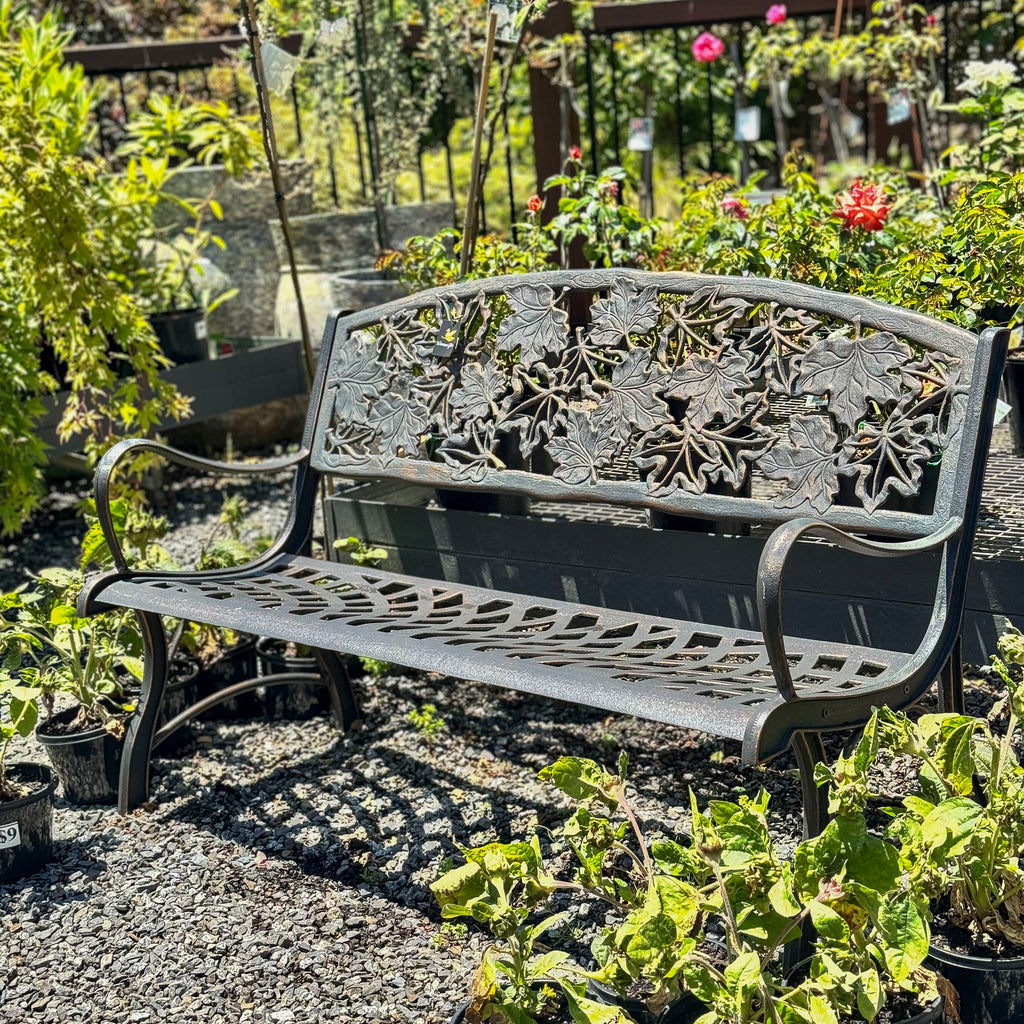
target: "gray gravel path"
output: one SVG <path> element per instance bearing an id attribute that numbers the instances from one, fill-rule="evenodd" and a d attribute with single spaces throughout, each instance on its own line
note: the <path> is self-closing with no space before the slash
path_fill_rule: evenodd
<path id="1" fill-rule="evenodd" d="M 79 809 L 57 803 L 58 860 L 22 883 L 0 886 L 0 1022 L 280 1022 L 448 1021 L 468 986 L 486 936 L 443 925 L 427 888 L 446 857 L 458 856 L 457 845 L 518 838 L 560 815 L 560 802 L 535 777 L 537 769 L 567 751 L 613 763 L 621 746 L 631 751 L 640 814 L 667 835 L 684 831 L 687 785 L 709 797 L 764 783 L 775 793 L 780 833 L 793 837 L 799 828 L 786 766 L 755 774 L 739 770 L 734 749 L 707 738 L 438 677 L 393 676 L 362 682 L 367 725 L 342 738 L 325 718 L 299 723 L 200 724 L 196 743 L 179 758 L 154 761 L 153 805 L 122 819 L 111 808 Z M 435 703 L 446 729 L 429 741 L 407 719 L 423 703 Z"/>

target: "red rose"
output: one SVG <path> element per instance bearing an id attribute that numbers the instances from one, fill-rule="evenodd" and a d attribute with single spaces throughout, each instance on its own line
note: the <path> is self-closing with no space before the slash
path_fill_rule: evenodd
<path id="1" fill-rule="evenodd" d="M 580 147 L 574 145 L 569 148 L 568 153 L 569 159 L 575 161 L 579 161 L 581 157 L 581 151 Z"/>
<path id="2" fill-rule="evenodd" d="M 750 215 L 749 207 L 745 200 L 735 196 L 730 195 L 723 198 L 720 205 L 723 212 L 733 215 L 741 220 L 747 219 Z"/>
<path id="3" fill-rule="evenodd" d="M 539 212 L 543 206 L 543 202 L 540 196 L 534 193 L 529 199 L 527 205 L 530 212 L 535 213 Z"/>
<path id="4" fill-rule="evenodd" d="M 863 184 L 858 178 L 849 189 L 836 197 L 837 205 L 833 215 L 842 218 L 844 228 L 851 229 L 858 226 L 870 231 L 877 231 L 882 229 L 891 207 L 886 198 L 884 188 L 877 184 Z"/>

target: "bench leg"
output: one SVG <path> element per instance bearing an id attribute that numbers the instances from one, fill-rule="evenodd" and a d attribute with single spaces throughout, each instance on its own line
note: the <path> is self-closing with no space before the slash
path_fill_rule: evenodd
<path id="1" fill-rule="evenodd" d="M 324 649 L 314 649 L 314 654 L 323 679 L 329 692 L 332 708 L 332 715 L 337 726 L 341 731 L 346 732 L 360 724 L 362 716 L 357 697 L 352 687 L 348 672 L 344 662 L 337 652 Z"/>
<path id="2" fill-rule="evenodd" d="M 798 765 L 804 816 L 804 838 L 813 838 L 820 835 L 828 821 L 827 801 L 827 790 L 816 785 L 814 781 L 814 770 L 816 764 L 825 762 L 826 758 L 824 747 L 820 735 L 816 733 L 796 732 L 791 745 Z"/>
<path id="3" fill-rule="evenodd" d="M 128 723 L 120 768 L 118 811 L 123 814 L 135 809 L 149 798 L 149 764 L 153 738 L 166 684 L 168 663 L 166 638 L 161 617 L 155 613 L 137 612 L 144 643 L 144 668 L 139 706 Z"/>
<path id="4" fill-rule="evenodd" d="M 814 782 L 814 770 L 816 764 L 825 762 L 826 756 L 820 733 L 797 732 L 790 743 L 798 766 L 803 807 L 804 827 L 804 838 L 813 838 L 821 834 L 828 822 L 827 799 L 827 789 L 816 786 Z M 787 942 L 782 953 L 785 970 L 791 970 L 813 953 L 814 932 L 812 924 L 807 920 L 800 936 Z"/>
<path id="5" fill-rule="evenodd" d="M 939 706 L 940 712 L 962 714 L 964 710 L 962 644 L 962 638 L 958 635 L 949 659 L 940 671 L 938 692 Z"/>

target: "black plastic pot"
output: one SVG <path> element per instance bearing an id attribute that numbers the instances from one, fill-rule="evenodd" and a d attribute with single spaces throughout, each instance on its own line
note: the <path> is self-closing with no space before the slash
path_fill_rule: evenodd
<path id="1" fill-rule="evenodd" d="M 1024 1024 L 1024 957 L 1004 958 L 985 958 L 969 956 L 944 949 L 933 944 L 930 948 L 927 964 L 948 979 L 958 993 L 960 1001 L 959 1013 L 962 1024 Z"/>
<path id="2" fill-rule="evenodd" d="M 1006 361 L 1003 377 L 1004 398 L 1011 407 L 1007 417 L 1014 453 L 1017 457 L 1024 456 L 1024 358 L 1013 358 Z"/>
<path id="3" fill-rule="evenodd" d="M 209 359 L 209 342 L 204 310 L 196 308 L 154 314 L 148 317 L 150 323 L 165 355 L 176 364 L 189 363 Z"/>
<path id="4" fill-rule="evenodd" d="M 893 1024 L 933 1024 L 933 1022 L 943 1022 L 945 1018 L 944 1012 L 945 1006 L 943 997 L 939 995 L 932 1003 L 915 1013 L 911 1017 L 893 1018 Z M 796 963 L 793 968 L 787 972 L 786 977 L 788 983 L 795 984 L 807 975 L 812 960 L 808 958 Z M 966 1018 L 962 1024 L 967 1024 Z"/>
<path id="5" fill-rule="evenodd" d="M 325 686 L 312 683 L 289 683 L 274 685 L 269 682 L 263 689 L 263 702 L 266 715 L 272 719 L 300 720 L 310 718 L 330 710 L 329 694 Z M 283 673 L 300 673 L 320 674 L 315 657 L 289 655 L 285 653 L 287 645 L 274 639 L 263 637 L 256 641 L 256 649 L 262 677 L 266 678 Z"/>
<path id="6" fill-rule="evenodd" d="M 196 688 L 195 681 L 199 671 L 199 664 L 190 656 L 178 652 L 171 663 L 169 676 L 156 725 L 157 730 L 196 701 Z M 191 727 L 187 724 L 180 727 L 159 745 L 158 749 L 161 756 L 169 756 L 181 750 L 192 738 Z M 138 684 L 129 688 L 129 693 L 137 699 L 139 692 Z"/>
<path id="7" fill-rule="evenodd" d="M 30 787 L 29 794 L 14 800 L 0 802 L 0 883 L 17 880 L 35 872 L 52 860 L 53 852 L 52 834 L 53 796 L 57 780 L 50 768 L 43 765 L 19 762 L 8 766 L 7 775 L 11 781 Z"/>
<path id="8" fill-rule="evenodd" d="M 482 492 L 477 490 L 442 489 L 436 491 L 437 502 L 445 509 L 512 515 L 526 515 L 529 510 L 529 499 L 518 494 Z M 527 464 L 519 451 L 518 444 L 513 438 L 506 436 L 501 438 L 496 453 L 509 469 L 523 470 Z"/>
<path id="9" fill-rule="evenodd" d="M 119 773 L 124 737 L 115 737 L 102 727 L 94 727 L 81 732 L 65 734 L 51 732 L 46 728 L 51 724 L 68 725 L 77 717 L 79 709 L 75 707 L 57 714 L 36 728 L 36 737 L 43 747 L 62 785 L 64 796 L 69 803 L 83 805 L 116 803 Z"/>
<path id="10" fill-rule="evenodd" d="M 258 674 L 256 645 L 256 636 L 246 636 L 233 646 L 227 649 L 214 661 L 200 670 L 195 680 L 197 699 L 203 699 L 216 693 L 233 684 L 256 678 Z M 252 690 L 231 698 L 209 709 L 200 717 L 213 720 L 244 720 L 259 717 L 263 711 L 263 705 L 256 691 Z"/>
<path id="11" fill-rule="evenodd" d="M 707 1012 L 707 1006 L 689 992 L 667 1006 L 658 1014 L 652 1013 L 641 1000 L 620 997 L 613 988 L 588 980 L 587 993 L 593 1000 L 608 1006 L 618 1006 L 625 1010 L 637 1024 L 690 1024 L 702 1015 Z"/>

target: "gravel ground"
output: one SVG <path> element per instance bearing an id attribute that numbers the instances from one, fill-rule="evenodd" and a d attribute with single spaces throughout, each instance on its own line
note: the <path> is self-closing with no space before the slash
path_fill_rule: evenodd
<path id="1" fill-rule="evenodd" d="M 738 746 L 705 736 L 432 675 L 395 675 L 359 682 L 367 724 L 344 737 L 324 718 L 303 722 L 199 723 L 195 740 L 179 757 L 153 761 L 152 804 L 123 819 L 110 808 L 74 808 L 57 796 L 55 862 L 21 883 L 0 886 L 0 1024 L 183 1022 L 447 1022 L 463 997 L 486 939 L 484 931 L 443 924 L 427 887 L 461 845 L 522 838 L 562 815 L 562 800 L 535 778 L 537 770 L 567 752 L 614 764 L 621 748 L 629 751 L 638 815 L 653 830 L 678 837 L 685 832 L 689 786 L 705 801 L 766 787 L 772 794 L 774 828 L 785 843 L 794 842 L 801 828 L 795 770 L 785 758 L 758 772 L 740 768 Z M 22 569 L 73 561 L 80 527 L 72 512 L 81 488 L 56 490 L 20 544 L 0 551 L 0 587 L 22 579 Z M 178 527 L 167 545 L 182 562 L 195 555 L 221 508 L 216 481 L 175 482 L 169 508 Z M 256 531 L 273 530 L 283 518 L 288 477 L 247 489 Z M 413 725 L 408 713 L 433 703 L 445 726 L 433 739 Z M 37 747 L 23 748 L 29 759 L 43 760 Z"/>

